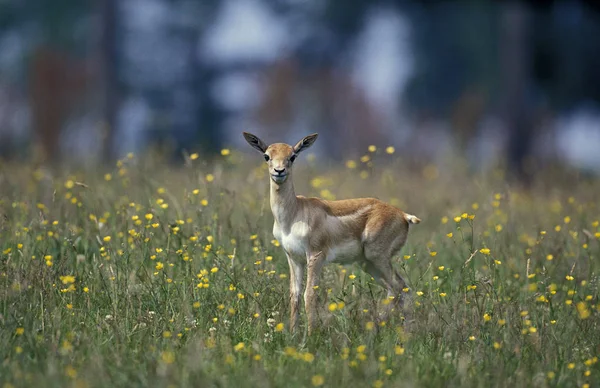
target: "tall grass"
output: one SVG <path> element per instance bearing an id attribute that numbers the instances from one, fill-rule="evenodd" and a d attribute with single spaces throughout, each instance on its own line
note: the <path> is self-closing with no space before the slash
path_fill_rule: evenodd
<path id="1" fill-rule="evenodd" d="M 209 163 L 191 154 L 180 167 L 129 156 L 107 171 L 75 171 L 9 164 L 0 166 L 0 295 L 0 381 L 4 387 L 189 386 L 463 386 L 598 386 L 600 347 L 598 285 L 600 238 L 599 180 L 570 179 L 572 184 L 541 178 L 526 190 L 508 185 L 501 170 L 482 175 L 468 172 L 456 164 L 441 170 L 431 166 L 418 170 L 404 168 L 399 156 L 379 149 L 342 166 L 322 163 L 310 156 L 297 163 L 294 180 L 298 193 L 335 199 L 374 195 L 422 218 L 424 222 L 411 228 L 409 240 L 395 264 L 409 284 L 409 310 L 384 317 L 385 291 L 358 267 L 328 266 L 318 287 L 321 331 L 309 338 L 288 333 L 288 269 L 283 250 L 273 238 L 266 169 L 259 159 L 228 151 Z"/>

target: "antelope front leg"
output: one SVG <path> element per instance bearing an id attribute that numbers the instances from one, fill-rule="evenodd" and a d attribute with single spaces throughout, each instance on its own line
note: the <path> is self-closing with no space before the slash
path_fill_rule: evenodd
<path id="1" fill-rule="evenodd" d="M 291 313 L 290 318 L 290 329 L 292 333 L 296 332 L 298 326 L 300 301 L 304 274 L 304 264 L 293 260 L 291 256 L 286 253 L 290 271 L 290 309 Z"/>
<path id="2" fill-rule="evenodd" d="M 317 323 L 316 292 L 316 286 L 318 286 L 320 275 L 326 256 L 322 251 L 315 254 L 308 255 L 307 261 L 308 261 L 307 281 L 304 295 L 307 318 L 308 334 L 310 335 L 316 327 Z"/>

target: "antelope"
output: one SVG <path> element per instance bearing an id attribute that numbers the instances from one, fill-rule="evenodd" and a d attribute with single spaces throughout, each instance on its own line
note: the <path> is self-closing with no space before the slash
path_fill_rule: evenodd
<path id="1" fill-rule="evenodd" d="M 393 269 L 392 260 L 406 242 L 410 224 L 418 224 L 420 219 L 393 206 L 374 198 L 363 198 L 332 201 L 295 195 L 292 177 L 292 166 L 298 155 L 316 142 L 318 134 L 307 135 L 294 146 L 282 143 L 267 144 L 253 134 L 243 132 L 244 139 L 254 148 L 263 154 L 270 174 L 270 205 L 274 217 L 273 234 L 285 251 L 290 271 L 290 329 L 293 334 L 298 328 L 299 308 L 305 269 L 307 267 L 307 277 L 304 295 L 308 334 L 312 333 L 317 328 L 316 291 L 323 265 L 334 262 L 348 264 L 358 261 L 368 273 L 386 289 L 389 297 L 393 296 L 395 304 L 403 308 L 404 304 L 402 289 L 406 287 L 406 281 Z"/>

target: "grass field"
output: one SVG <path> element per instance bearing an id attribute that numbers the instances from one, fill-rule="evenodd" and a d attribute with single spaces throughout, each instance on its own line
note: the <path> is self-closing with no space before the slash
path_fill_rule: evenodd
<path id="1" fill-rule="evenodd" d="M 253 152 L 246 156 L 227 150 L 209 163 L 192 154 L 178 167 L 131 156 L 102 171 L 45 170 L 12 162 L 0 165 L 0 330 L 0 387 L 163 387 L 311 386 L 340 387 L 430 386 L 597 387 L 600 381 L 599 281 L 600 231 L 600 181 L 565 173 L 564 178 L 540 177 L 526 190 L 506 184 L 502 170 L 470 175 L 459 163 L 408 169 L 394 150 L 379 149 L 344 164 L 318 163 L 311 155 L 301 157 L 294 168 L 297 193 L 338 199 L 374 195 L 420 217 L 424 222 L 411 228 L 408 242 L 394 264 L 409 284 L 411 324 L 403 325 L 401 312 L 396 311 L 386 320 L 379 315 L 386 303 L 384 290 L 358 267 L 327 266 L 318 289 L 322 330 L 305 340 L 303 315 L 300 335 L 289 334 L 288 270 L 285 255 L 272 236 L 272 217 L 268 200 L 268 178 L 263 160 Z"/>

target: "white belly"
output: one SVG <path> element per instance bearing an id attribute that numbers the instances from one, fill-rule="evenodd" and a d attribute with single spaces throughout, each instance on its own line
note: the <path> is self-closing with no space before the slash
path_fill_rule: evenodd
<path id="1" fill-rule="evenodd" d="M 361 242 L 356 240 L 347 240 L 331 247 L 330 248 L 326 260 L 327 262 L 348 263 L 359 261 L 363 259 L 363 251 Z"/>
<path id="2" fill-rule="evenodd" d="M 283 233 L 276 223 L 274 224 L 273 233 L 275 237 L 281 244 L 284 249 L 294 260 L 305 262 L 309 248 L 309 239 L 310 229 L 306 223 L 300 221 L 293 224 L 288 234 Z M 348 263 L 363 260 L 363 251 L 361 242 L 357 240 L 346 240 L 334 245 L 328 247 L 326 262 Z"/>

